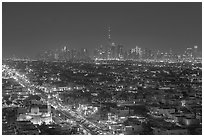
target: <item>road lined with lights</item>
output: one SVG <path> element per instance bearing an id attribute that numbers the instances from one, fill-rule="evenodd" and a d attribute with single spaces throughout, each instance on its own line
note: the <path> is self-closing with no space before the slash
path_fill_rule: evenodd
<path id="1" fill-rule="evenodd" d="M 30 84 L 30 83 L 27 79 L 25 80 L 26 77 L 24 75 L 20 75 L 19 72 L 18 72 L 14 69 L 9 69 L 9 67 L 4 66 L 4 72 L 7 72 L 9 76 L 17 81 L 22 87 L 26 87 L 30 93 L 31 94 L 35 95 L 37 90 L 39 92 L 41 91 L 40 97 L 42 97 L 44 101 L 45 104 L 48 100 L 47 101 L 48 96 L 38 88 L 37 88 L 38 86 L 33 85 L 35 84 Z M 70 118 L 70 116 L 58 108 L 56 109 L 63 115 L 68 118 Z M 88 132 L 90 130 L 88 130 L 84 128 L 83 127 L 83 131 L 86 131 L 83 133 L 88 134 L 92 134 Z M 51 106 L 56 107 L 56 104 L 50 103 Z M 81 128 L 84 126 L 80 126 Z M 51 100 L 50 102 L 52 102 Z M 60 107 L 59 105 L 58 107 Z"/>
<path id="2" fill-rule="evenodd" d="M 85 133 L 90 134 L 96 134 L 94 135 L 101 134 L 111 134 L 111 131 L 103 131 L 103 129 L 95 124 L 89 121 L 85 118 L 74 111 L 69 107 L 64 105 L 60 102 L 60 100 L 55 97 L 54 97 L 49 101 L 50 105 L 56 109 L 63 115 L 68 118 L 72 117 L 77 124 L 83 129 L 84 129 Z M 40 86 L 35 85 L 31 83 L 25 75 L 20 73 L 14 69 L 10 69 L 8 66 L 4 65 L 2 65 L 2 69 L 4 70 L 4 73 L 6 73 L 12 78 L 16 80 L 22 87 L 26 87 L 30 93 L 31 94 L 35 95 L 37 94 L 41 96 L 41 97 L 45 102 L 48 101 L 48 95 L 42 90 Z M 47 89 L 47 87 L 44 87 L 44 89 Z M 37 93 L 39 92 L 40 94 Z"/>

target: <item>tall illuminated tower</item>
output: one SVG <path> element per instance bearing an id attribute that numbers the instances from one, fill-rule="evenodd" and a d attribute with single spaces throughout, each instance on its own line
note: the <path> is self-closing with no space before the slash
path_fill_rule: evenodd
<path id="1" fill-rule="evenodd" d="M 107 54 L 106 58 L 109 59 L 111 58 L 111 46 L 112 42 L 111 37 L 111 29 L 109 25 L 108 30 L 108 35 L 107 39 L 108 37 L 107 41 L 108 39 L 108 44 L 106 48 L 106 56 Z"/>
<path id="2" fill-rule="evenodd" d="M 112 41 L 111 36 L 111 29 L 112 28 L 108 27 L 108 52 L 107 50 L 108 54 L 108 59 L 114 59 L 116 56 L 116 46 L 114 42 Z"/>
<path id="3" fill-rule="evenodd" d="M 111 27 L 108 27 L 108 42 L 110 46 L 115 46 L 115 43 L 112 41 L 111 36 Z"/>
<path id="4" fill-rule="evenodd" d="M 111 29 L 109 25 L 108 30 L 108 41 L 110 45 L 112 43 L 111 36 Z"/>

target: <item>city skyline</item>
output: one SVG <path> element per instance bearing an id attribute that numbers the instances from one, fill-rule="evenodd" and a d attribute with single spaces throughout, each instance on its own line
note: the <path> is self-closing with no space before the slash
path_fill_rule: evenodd
<path id="1" fill-rule="evenodd" d="M 197 45 L 199 50 L 202 48 L 202 15 L 202 3 L 118 3 L 40 3 L 7 3 L 3 2 L 3 28 L 3 39 L 2 48 L 3 58 L 11 57 L 14 55 L 18 57 L 33 57 L 40 52 L 50 49 L 58 49 L 65 41 L 70 48 L 78 48 L 94 49 L 102 45 L 106 45 L 108 40 L 108 27 L 111 26 L 111 38 L 117 45 L 122 44 L 127 50 L 137 46 L 150 49 L 157 49 L 163 51 L 168 51 L 171 49 L 180 53 L 184 51 L 184 49 Z"/>
<path id="2" fill-rule="evenodd" d="M 2 48 L 2 135 L 202 135 L 202 18 L 202 2 L 77 2 L 2 2 L 2 9 L 2 33 L 3 37 Z"/>

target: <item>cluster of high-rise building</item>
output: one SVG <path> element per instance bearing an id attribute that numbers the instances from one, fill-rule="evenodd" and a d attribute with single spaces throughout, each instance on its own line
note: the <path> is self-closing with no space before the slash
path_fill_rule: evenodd
<path id="1" fill-rule="evenodd" d="M 162 52 L 158 50 L 153 50 L 145 48 L 144 49 L 138 46 L 134 48 L 130 49 L 125 49 L 123 44 L 116 44 L 111 38 L 111 30 L 109 26 L 108 33 L 107 44 L 98 46 L 98 47 L 93 50 L 92 52 L 85 48 L 82 48 L 78 50 L 68 48 L 68 46 L 64 46 L 60 49 L 53 51 L 47 51 L 38 56 L 40 60 L 47 60 L 51 61 L 58 60 L 64 61 L 77 60 L 92 60 L 90 59 L 97 60 L 131 60 L 152 61 L 173 62 L 184 62 L 182 61 L 189 62 L 197 62 L 201 61 L 201 52 L 198 52 L 198 47 L 196 44 L 195 46 L 191 48 L 187 48 L 182 55 L 177 54 L 172 51 L 172 49 L 169 50 L 169 52 Z"/>
<path id="2" fill-rule="evenodd" d="M 38 59 L 42 60 L 55 61 L 61 60 L 62 61 L 77 60 L 86 60 L 90 59 L 89 53 L 87 49 L 83 48 L 80 50 L 72 49 L 68 49 L 67 46 L 64 46 L 62 49 L 58 50 L 52 50 L 46 51 L 43 53 L 41 53 L 38 57 Z"/>
<path id="3" fill-rule="evenodd" d="M 196 45 L 192 48 L 187 48 L 184 52 L 184 54 L 180 55 L 173 52 L 171 48 L 169 51 L 170 52 L 162 52 L 158 50 L 153 50 L 145 48 L 143 50 L 141 47 L 137 46 L 135 48 L 129 49 L 125 49 L 123 44 L 116 44 L 111 38 L 110 32 L 111 32 L 110 28 L 109 27 L 108 34 L 108 42 L 106 46 L 101 45 L 97 48 L 94 50 L 93 59 L 100 60 L 135 60 L 154 61 L 173 62 L 185 61 L 190 62 L 199 61 L 201 58 L 201 51 L 199 54 L 198 50 L 198 46 Z"/>

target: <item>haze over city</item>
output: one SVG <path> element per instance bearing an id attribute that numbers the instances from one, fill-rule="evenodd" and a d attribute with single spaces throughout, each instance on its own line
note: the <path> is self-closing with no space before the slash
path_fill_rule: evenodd
<path id="1" fill-rule="evenodd" d="M 180 3 L 120 3 L 69 3 L 14 3 L 3 2 L 3 26 L 2 91 L 2 135 L 202 135 L 202 23 L 202 2 Z"/>
<path id="2" fill-rule="evenodd" d="M 163 51 L 168 51 L 171 49 L 177 53 L 182 53 L 187 48 L 197 45 L 199 50 L 201 50 L 202 41 L 201 37 L 202 31 L 202 3 L 121 3 L 102 3 L 97 3 L 3 3 L 3 34 L 3 42 L 2 44 L 3 58 L 7 58 L 15 56 L 21 58 L 28 57 L 33 58 L 39 53 L 44 51 L 57 49 L 62 47 L 65 42 L 69 48 L 85 48 L 91 50 L 101 45 L 105 45 L 107 42 L 108 27 L 111 26 L 111 38 L 115 43 L 124 45 L 124 48 L 129 49 L 134 48 L 136 45 L 142 48 L 157 49 Z"/>

